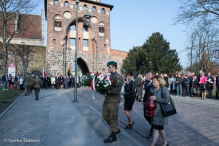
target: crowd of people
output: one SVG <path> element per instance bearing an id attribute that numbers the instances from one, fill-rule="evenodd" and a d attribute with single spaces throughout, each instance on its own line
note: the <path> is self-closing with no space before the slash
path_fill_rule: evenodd
<path id="1" fill-rule="evenodd" d="M 205 74 L 201 69 L 198 76 L 194 73 L 190 73 L 189 75 L 179 74 L 173 74 L 170 80 L 170 92 L 172 95 L 176 95 L 178 97 L 183 97 L 188 98 L 193 97 L 191 98 L 197 99 L 197 97 L 202 97 L 203 100 L 207 99 L 206 98 L 206 92 L 208 92 L 209 99 L 210 98 L 212 98 L 212 91 L 214 88 L 215 80 L 213 76 L 212 76 L 210 72 L 205 76 Z M 218 82 L 217 81 L 216 84 L 216 88 L 218 84 Z M 216 81 L 218 78 L 218 76 L 216 76 Z M 200 94 L 198 96 L 198 90 Z"/>
<path id="2" fill-rule="evenodd" d="M 62 76 L 48 76 L 42 77 L 42 75 L 40 75 L 39 78 L 42 82 L 42 86 L 39 88 L 44 89 L 42 88 L 47 89 L 49 88 L 54 89 L 67 89 L 74 88 L 75 86 L 75 76 L 67 76 L 69 75 L 64 76 L 60 75 Z M 13 75 L 9 74 L 8 76 L 6 72 L 5 75 L 3 75 L 1 80 L 3 84 L 3 90 L 8 90 L 7 88 L 7 84 L 11 90 L 14 90 L 15 85 L 18 90 L 24 90 L 25 88 L 24 81 L 24 77 L 20 75 L 11 76 Z M 77 77 L 77 88 L 80 88 L 81 86 L 81 78 L 83 77 Z M 37 77 L 33 74 L 32 73 L 31 78 L 32 80 L 36 78 Z M 30 84 L 32 84 L 31 82 Z M 33 88 L 32 86 L 31 88 Z"/>
<path id="3" fill-rule="evenodd" d="M 103 142 L 108 143 L 116 141 L 116 135 L 121 132 L 118 126 L 118 118 L 119 104 L 121 100 L 121 95 L 124 95 L 124 108 L 123 110 L 128 119 L 128 123 L 125 129 L 132 129 L 134 122 L 131 116 L 131 112 L 135 100 L 142 102 L 144 112 L 144 116 L 147 122 L 150 124 L 151 128 L 146 138 L 152 138 L 151 146 L 154 146 L 156 143 L 160 134 L 163 141 L 163 145 L 166 146 L 168 145 L 165 134 L 164 126 L 168 124 L 168 117 L 164 117 L 162 113 L 163 113 L 161 106 L 161 104 L 167 104 L 170 100 L 170 94 L 175 95 L 178 97 L 184 96 L 186 98 L 190 98 L 191 96 L 197 100 L 197 96 L 201 96 L 205 101 L 206 97 L 206 90 L 211 98 L 215 80 L 213 76 L 209 72 L 206 77 L 204 72 L 201 70 L 199 75 L 192 73 L 188 75 L 178 74 L 173 74 L 170 79 L 167 74 L 162 74 L 154 73 L 151 69 L 143 78 L 140 72 L 134 80 L 134 75 L 132 72 L 128 72 L 125 76 L 122 76 L 116 72 L 117 66 L 117 62 L 109 62 L 107 65 L 111 77 L 115 82 L 112 83 L 113 88 L 108 91 L 102 91 L 101 94 L 106 94 L 105 100 L 103 104 L 103 111 L 102 113 L 103 119 L 111 126 L 112 134 Z M 36 100 L 38 100 L 39 94 L 40 89 L 44 88 L 47 89 L 69 89 L 75 87 L 75 76 L 46 76 L 44 79 L 41 74 L 41 76 L 36 76 L 27 74 L 24 78 L 18 75 L 14 77 L 10 75 L 5 74 L 2 78 L 3 84 L 3 90 L 7 90 L 6 86 L 8 81 L 12 90 L 14 90 L 14 84 L 17 84 L 17 89 L 21 89 L 25 88 L 25 96 L 29 95 L 34 88 L 35 92 Z M 156 102 L 156 108 L 152 117 L 147 115 L 148 110 L 145 105 L 150 100 Z M 77 88 L 80 88 L 80 81 L 83 77 L 81 78 L 77 75 Z M 216 78 L 216 84 L 218 88 L 219 82 L 219 75 Z M 152 89 L 154 94 L 149 96 Z M 201 95 L 196 94 L 199 89 Z M 124 87 L 124 91 L 121 91 L 122 87 Z"/>

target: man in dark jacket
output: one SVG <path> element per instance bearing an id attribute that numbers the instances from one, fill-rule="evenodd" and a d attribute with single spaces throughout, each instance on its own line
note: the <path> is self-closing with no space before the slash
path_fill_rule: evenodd
<path id="1" fill-rule="evenodd" d="M 168 89 L 169 85 L 169 78 L 165 72 L 163 80 L 164 79 L 166 81 L 166 85 L 165 85 Z"/>
<path id="2" fill-rule="evenodd" d="M 47 76 L 44 78 L 45 89 L 49 88 L 48 87 L 48 84 L 50 80 L 49 79 Z"/>
<path id="3" fill-rule="evenodd" d="M 182 96 L 182 84 L 183 80 L 180 73 L 179 73 L 177 78 L 176 79 L 176 83 L 177 87 L 176 85 L 177 89 L 177 94 L 179 97 Z"/>
<path id="4" fill-rule="evenodd" d="M 146 110 L 147 110 L 145 106 L 145 105 L 149 99 L 149 96 L 150 90 L 153 86 L 153 83 L 152 78 L 155 74 L 154 71 L 150 70 L 152 71 L 150 71 L 147 73 L 147 77 L 148 79 L 144 85 L 145 93 L 142 105 L 144 106 L 143 108 L 144 112 L 144 116 L 145 118 L 151 126 L 150 133 L 147 137 L 148 138 L 152 138 L 153 133 L 153 129 L 151 123 L 151 117 L 146 116 Z"/>
<path id="5" fill-rule="evenodd" d="M 189 81 L 189 92 L 191 96 L 191 91 L 193 78 L 194 73 L 190 73 L 190 76 L 188 77 Z"/>
<path id="6" fill-rule="evenodd" d="M 6 72 L 5 75 L 2 76 L 3 86 L 3 90 L 8 90 L 7 87 L 8 77 Z"/>
<path id="7" fill-rule="evenodd" d="M 59 89 L 59 77 L 56 75 L 55 79 L 56 89 Z"/>

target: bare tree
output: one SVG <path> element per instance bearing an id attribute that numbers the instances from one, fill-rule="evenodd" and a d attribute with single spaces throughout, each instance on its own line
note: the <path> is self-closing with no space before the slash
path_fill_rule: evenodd
<path id="1" fill-rule="evenodd" d="M 34 54 L 36 53 L 35 49 L 37 49 L 37 46 L 21 45 L 10 45 L 9 49 L 8 50 L 13 53 L 14 56 L 19 57 L 19 59 L 17 58 L 18 61 L 17 62 L 22 62 L 22 69 L 21 73 L 23 73 L 23 76 L 27 71 L 27 67 L 28 69 L 29 64 L 33 59 L 34 58 Z M 16 62 L 16 58 L 15 60 Z"/>
<path id="2" fill-rule="evenodd" d="M 202 25 L 203 26 L 198 28 L 198 29 L 202 29 L 209 25 L 217 25 L 219 22 L 219 8 L 218 10 L 219 5 L 219 1 L 217 0 L 180 0 L 183 6 L 179 7 L 179 13 L 175 18 L 175 23 L 179 23 L 184 24 L 188 26 L 188 29 L 197 29 L 197 25 L 198 26 Z"/>
<path id="3" fill-rule="evenodd" d="M 20 20 L 17 18 L 18 14 L 19 13 L 28 14 L 32 12 L 38 6 L 39 0 L 0 0 L 0 11 L 1 9 L 0 16 L 0 32 L 2 39 L 5 55 L 3 63 L 3 71 L 2 73 L 3 75 L 6 69 L 6 65 L 8 58 L 8 51 L 7 46 L 13 38 L 15 34 L 19 31 L 25 31 L 31 25 L 31 21 L 28 20 L 28 23 L 25 19 L 21 19 L 24 21 L 19 23 L 17 23 L 19 22 L 14 20 Z M 11 29 L 14 28 L 16 29 Z"/>
<path id="4" fill-rule="evenodd" d="M 217 29 L 212 28 L 209 26 L 201 30 L 197 31 L 193 31 L 189 39 L 190 40 L 187 48 L 185 49 L 190 52 L 188 52 L 189 58 L 188 56 L 190 63 L 190 67 L 188 68 L 191 71 L 198 72 L 198 70 L 203 69 L 201 70 L 205 71 L 211 67 L 216 65 L 219 64 L 218 48 L 219 44 L 218 39 L 219 41 L 218 32 L 219 30 Z"/>

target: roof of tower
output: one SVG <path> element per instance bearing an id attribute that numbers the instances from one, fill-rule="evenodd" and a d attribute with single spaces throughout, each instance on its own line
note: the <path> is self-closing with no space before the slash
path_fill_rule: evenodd
<path id="1" fill-rule="evenodd" d="M 107 4 L 99 2 L 88 0 L 79 0 L 82 1 L 93 4 L 103 6 L 111 8 L 109 9 L 112 10 L 114 6 L 114 5 Z M 47 0 L 44 0 L 44 4 L 45 14 L 45 20 L 47 20 Z"/>

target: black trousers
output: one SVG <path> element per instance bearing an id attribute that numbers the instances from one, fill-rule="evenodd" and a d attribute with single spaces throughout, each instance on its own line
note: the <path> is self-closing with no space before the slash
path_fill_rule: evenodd
<path id="1" fill-rule="evenodd" d="M 153 133 L 153 128 L 151 122 L 151 117 L 146 116 L 146 108 L 144 106 L 143 110 L 144 112 L 144 116 L 146 120 L 147 120 L 151 127 L 150 131 L 150 135 L 154 134 Z"/>
<path id="2" fill-rule="evenodd" d="M 56 83 L 56 89 L 59 89 L 59 83 Z"/>
<path id="3" fill-rule="evenodd" d="M 49 88 L 48 87 L 48 83 L 45 83 L 45 89 Z"/>

